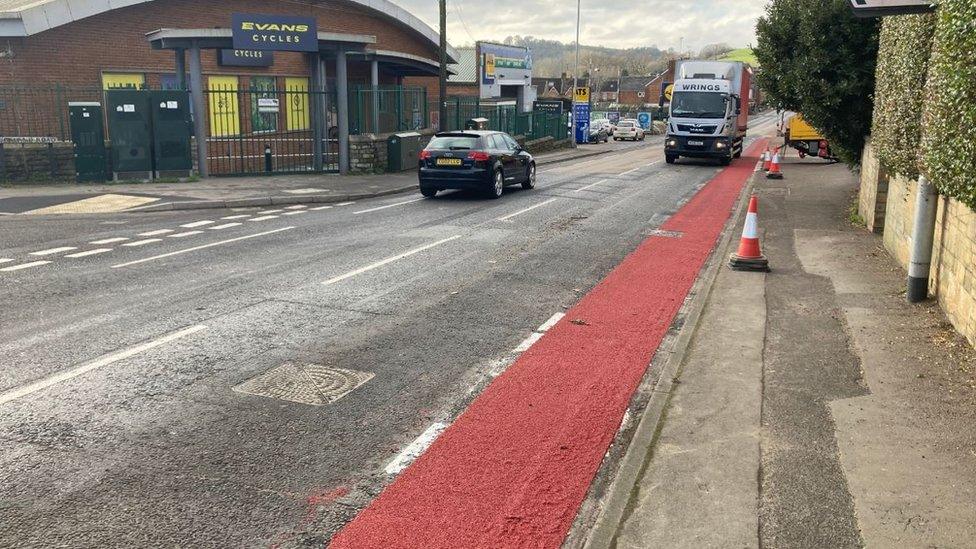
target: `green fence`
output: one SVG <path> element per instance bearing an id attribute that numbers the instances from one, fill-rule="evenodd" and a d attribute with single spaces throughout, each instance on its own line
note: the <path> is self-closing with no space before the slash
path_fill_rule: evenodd
<path id="1" fill-rule="evenodd" d="M 371 133 L 375 134 L 424 129 L 429 126 L 429 117 L 427 93 L 426 88 L 395 86 L 380 86 L 374 89 L 370 86 L 355 86 L 350 89 L 349 99 L 350 103 L 350 134 L 355 135 Z"/>
<path id="2" fill-rule="evenodd" d="M 489 129 L 508 133 L 514 136 L 519 135 L 531 140 L 547 137 L 559 140 L 568 138 L 568 114 L 561 115 L 547 112 L 535 112 L 519 113 L 514 105 L 500 105 L 484 104 L 476 97 L 453 96 L 448 98 L 447 111 L 447 118 L 441 125 L 441 131 L 454 131 L 464 129 L 466 122 L 474 118 L 485 118 Z M 437 108 L 436 102 L 431 108 Z"/>

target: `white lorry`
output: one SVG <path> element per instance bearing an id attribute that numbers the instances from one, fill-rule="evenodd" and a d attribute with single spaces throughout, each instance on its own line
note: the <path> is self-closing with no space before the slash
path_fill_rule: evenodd
<path id="1" fill-rule="evenodd" d="M 748 123 L 752 69 L 742 62 L 686 60 L 676 62 L 675 81 L 670 102 L 670 115 L 665 142 L 665 159 L 668 164 L 674 164 L 679 157 L 704 158 L 717 158 L 723 166 L 741 156 Z"/>

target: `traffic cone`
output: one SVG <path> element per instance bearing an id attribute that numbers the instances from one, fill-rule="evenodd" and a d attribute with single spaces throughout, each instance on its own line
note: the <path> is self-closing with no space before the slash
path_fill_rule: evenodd
<path id="1" fill-rule="evenodd" d="M 771 162 L 769 171 L 767 173 L 767 179 L 783 179 L 783 175 L 781 171 L 780 164 L 781 158 L 779 152 L 776 152 Z"/>
<path id="2" fill-rule="evenodd" d="M 733 270 L 761 272 L 770 272 L 767 258 L 762 253 L 758 233 L 758 199 L 754 194 L 750 200 L 747 214 L 738 252 L 731 255 L 729 265 Z"/>
<path id="3" fill-rule="evenodd" d="M 764 152 L 762 157 L 763 167 L 763 171 L 769 171 L 771 163 L 771 154 L 768 146 L 765 152 Z"/>

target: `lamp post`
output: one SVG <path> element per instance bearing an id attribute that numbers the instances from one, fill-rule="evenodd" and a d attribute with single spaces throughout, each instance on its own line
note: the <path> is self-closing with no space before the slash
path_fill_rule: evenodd
<path id="1" fill-rule="evenodd" d="M 581 2 L 581 0 L 577 0 L 577 16 L 576 33 L 575 56 L 574 81 L 572 95 L 573 93 L 573 104 L 575 104 L 575 100 L 576 88 L 578 87 L 579 67 L 580 43 Z M 575 119 L 576 113 L 574 108 L 573 111 L 573 128 L 572 130 L 573 136 L 571 140 L 573 148 L 579 147 L 575 135 L 575 127 L 577 123 Z"/>

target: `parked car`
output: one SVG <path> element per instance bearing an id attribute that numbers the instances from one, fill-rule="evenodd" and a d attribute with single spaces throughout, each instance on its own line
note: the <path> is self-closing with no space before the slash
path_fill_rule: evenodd
<path id="1" fill-rule="evenodd" d="M 619 122 L 616 133 L 614 135 L 614 140 L 617 141 L 627 139 L 635 141 L 643 141 L 645 138 L 645 133 L 643 129 L 636 120 L 627 119 Z"/>
<path id="2" fill-rule="evenodd" d="M 590 124 L 591 128 L 595 126 L 599 126 L 604 128 L 609 136 L 614 136 L 615 127 L 608 118 L 604 118 L 592 120 Z"/>
<path id="3" fill-rule="evenodd" d="M 432 199 L 439 191 L 449 189 L 466 189 L 483 191 L 491 198 L 500 198 L 506 186 L 520 184 L 525 190 L 534 188 L 536 180 L 536 164 L 534 158 L 518 144 L 516 140 L 504 132 L 476 130 L 437 133 L 419 156 L 419 182 L 422 195 Z"/>
<path id="4" fill-rule="evenodd" d="M 608 126 L 604 125 L 595 126 L 591 125 L 589 131 L 588 141 L 591 143 L 601 143 L 599 142 L 607 143 L 609 140 L 609 135 Z"/>

